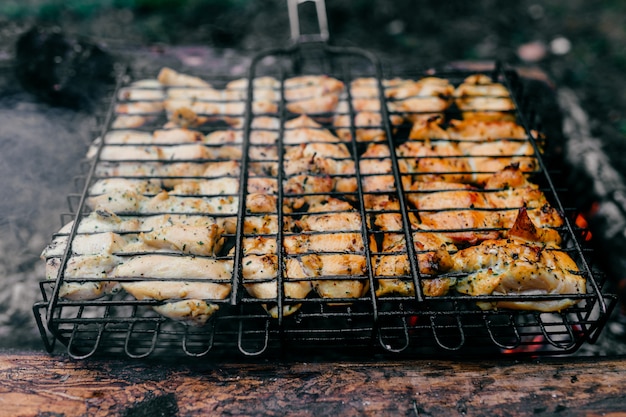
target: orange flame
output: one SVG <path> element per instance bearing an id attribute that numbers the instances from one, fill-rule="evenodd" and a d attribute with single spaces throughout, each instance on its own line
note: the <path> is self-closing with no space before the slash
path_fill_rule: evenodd
<path id="1" fill-rule="evenodd" d="M 577 216 L 575 220 L 575 224 L 581 229 L 582 237 L 587 242 L 592 239 L 592 234 L 589 228 L 589 224 L 588 219 L 592 217 L 599 209 L 599 205 L 597 202 L 593 202 L 589 210 L 585 214 L 581 213 Z"/>

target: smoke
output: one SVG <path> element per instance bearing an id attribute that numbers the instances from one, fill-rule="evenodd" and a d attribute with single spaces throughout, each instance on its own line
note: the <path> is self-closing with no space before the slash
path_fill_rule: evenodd
<path id="1" fill-rule="evenodd" d="M 42 348 L 32 311 L 32 304 L 40 299 L 38 281 L 44 277 L 44 265 L 39 256 L 53 233 L 61 227 L 60 213 L 68 212 L 67 195 L 75 191 L 72 178 L 82 172 L 78 162 L 84 157 L 88 143 L 92 138 L 93 117 L 87 114 L 66 109 L 55 108 L 33 101 L 29 95 L 0 97 L 0 189 L 2 193 L 0 200 L 0 319 L 0 348 Z"/>

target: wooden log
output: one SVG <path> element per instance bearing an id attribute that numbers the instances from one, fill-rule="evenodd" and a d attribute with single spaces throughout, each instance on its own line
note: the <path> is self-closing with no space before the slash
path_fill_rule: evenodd
<path id="1" fill-rule="evenodd" d="M 27 353 L 23 354 L 5 353 L 0 356 L 0 416 L 194 416 L 198 415 L 337 416 L 386 415 L 399 416 L 428 416 L 441 415 L 496 416 L 549 415 L 626 417 L 626 358 L 574 358 L 519 361 L 421 361 L 304 363 L 300 362 L 223 364 L 200 360 L 171 363 L 161 361 L 103 360 L 73 361 L 64 357 Z"/>

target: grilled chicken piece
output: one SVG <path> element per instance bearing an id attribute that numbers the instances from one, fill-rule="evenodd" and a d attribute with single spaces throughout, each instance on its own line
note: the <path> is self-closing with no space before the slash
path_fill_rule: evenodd
<path id="1" fill-rule="evenodd" d="M 181 88 L 168 88 L 166 97 L 178 99 L 183 98 L 198 101 L 225 102 L 242 102 L 246 100 L 248 92 L 246 89 L 237 89 L 229 88 L 222 90 L 211 88 L 192 88 L 185 87 Z M 280 94 L 278 90 L 263 88 L 256 88 L 253 92 L 253 99 L 257 100 L 272 101 L 276 102 L 280 100 Z"/>
<path id="2" fill-rule="evenodd" d="M 243 246 L 244 256 L 242 262 L 242 273 L 244 280 L 244 286 L 250 295 L 259 299 L 268 300 L 268 304 L 262 305 L 272 317 L 277 318 L 279 314 L 277 305 L 278 301 L 278 259 L 276 253 L 277 247 L 275 238 L 267 238 L 262 235 L 244 239 Z M 301 299 L 306 297 L 311 290 L 310 282 L 303 281 L 289 282 L 284 279 L 282 292 L 286 299 Z M 299 308 L 300 304 L 284 304 L 282 314 L 287 316 L 296 312 Z"/>
<path id="3" fill-rule="evenodd" d="M 210 133 L 206 135 L 204 139 L 204 143 L 213 145 L 232 144 L 241 144 L 243 141 L 243 132 L 236 130 L 219 130 Z"/>
<path id="4" fill-rule="evenodd" d="M 214 119 L 200 114 L 192 109 L 184 105 L 181 101 L 175 102 L 169 101 L 163 104 L 168 114 L 168 123 L 163 127 L 168 128 L 172 128 L 183 127 L 181 128 L 197 127 L 201 126 Z"/>
<path id="5" fill-rule="evenodd" d="M 114 130 L 107 133 L 104 137 L 105 144 L 109 145 L 122 144 L 152 144 L 154 140 L 153 134 L 144 131 L 130 130 Z M 94 145 L 100 145 L 100 138 L 98 138 L 94 141 Z"/>
<path id="6" fill-rule="evenodd" d="M 283 187 L 284 192 L 286 195 L 297 194 L 324 193 L 330 193 L 333 189 L 333 181 L 331 177 L 326 175 L 322 176 L 306 175 L 296 175 L 287 179 Z"/>
<path id="7" fill-rule="evenodd" d="M 478 184 L 484 184 L 493 173 L 500 171 L 508 166 L 515 164 L 522 172 L 534 172 L 538 167 L 538 163 L 532 145 L 527 141 L 514 141 L 503 140 L 480 143 L 468 148 L 465 152 L 467 156 L 467 162 L 472 173 L 471 181 Z"/>
<path id="8" fill-rule="evenodd" d="M 247 183 L 247 193 L 273 194 L 278 194 L 278 186 L 276 178 L 253 177 L 249 177 Z"/>
<path id="9" fill-rule="evenodd" d="M 224 300 L 230 293 L 230 281 L 232 273 L 232 261 L 226 261 L 204 258 L 181 256 L 149 255 L 143 255 L 130 258 L 113 270 L 111 276 L 123 279 L 122 288 L 138 300 L 147 300 L 168 301 L 164 304 L 152 306 L 156 312 L 172 319 L 179 320 L 192 325 L 202 325 L 219 308 L 217 304 L 209 302 L 209 300 Z M 153 278 L 145 281 L 134 281 L 130 278 Z M 206 280 L 194 280 L 203 278 Z"/>
<path id="10" fill-rule="evenodd" d="M 389 110 L 395 112 L 400 112 L 404 118 L 412 122 L 431 118 L 434 116 L 440 116 L 450 105 L 448 98 L 425 96 L 423 97 L 412 97 L 401 100 L 388 103 Z"/>
<path id="11" fill-rule="evenodd" d="M 533 223 L 533 227 L 539 227 L 537 233 L 541 242 L 560 244 L 561 238 L 557 230 L 553 230 L 564 224 L 563 218 L 555 208 L 551 207 L 546 197 L 536 184 L 530 182 L 517 166 L 510 166 L 487 179 L 484 189 L 489 191 L 484 194 L 492 207 L 510 209 L 501 211 L 502 224 L 505 229 L 512 229 L 516 223 L 526 220 L 519 219 L 518 209 L 524 209 L 523 216 L 527 217 Z M 516 227 L 530 228 L 531 226 L 520 223 Z"/>
<path id="12" fill-rule="evenodd" d="M 340 81 L 334 78 L 324 75 L 304 75 L 287 79 L 284 84 L 285 90 L 285 98 L 290 101 L 306 99 L 318 97 L 328 94 L 335 94 L 341 92 L 345 85 Z"/>
<path id="13" fill-rule="evenodd" d="M 115 189 L 103 194 L 87 198 L 86 201 L 86 205 L 90 208 L 96 210 L 106 210 L 117 213 L 132 213 L 139 212 L 141 203 L 150 197 L 145 197 L 136 191 L 132 190 L 127 190 Z"/>
<path id="14" fill-rule="evenodd" d="M 117 114 L 111 126 L 114 129 L 133 129 L 145 126 L 156 120 L 156 116 L 131 115 L 121 114 Z"/>
<path id="15" fill-rule="evenodd" d="M 393 113 L 401 113 L 392 115 L 391 124 L 400 124 L 403 118 L 415 121 L 441 112 L 448 108 L 450 103 L 449 97 L 454 89 L 447 80 L 433 77 L 427 77 L 417 81 L 397 79 L 383 81 L 385 97 L 389 100 L 387 104 L 388 110 Z M 378 81 L 373 78 L 362 78 L 351 82 L 352 109 L 356 112 L 380 112 L 380 98 Z M 338 113 L 348 114 L 349 107 L 347 101 L 343 100 L 338 107 Z"/>
<path id="16" fill-rule="evenodd" d="M 246 91 L 226 91 L 208 87 L 171 87 L 166 90 L 167 98 L 180 99 L 188 99 L 198 101 L 223 101 L 246 100 Z"/>
<path id="17" fill-rule="evenodd" d="M 71 255 L 111 255 L 120 253 L 123 249 L 131 240 L 137 238 L 131 235 L 123 235 L 109 231 L 109 232 L 81 234 L 75 235 L 72 244 Z M 41 259 L 47 259 L 53 257 L 62 257 L 66 249 L 69 235 L 57 235 L 52 241 L 42 252 Z"/>
<path id="18" fill-rule="evenodd" d="M 451 154 L 466 155 L 468 158 L 460 158 L 459 162 L 463 161 L 464 168 L 468 170 L 470 175 L 457 182 L 470 182 L 482 184 L 495 172 L 499 171 L 512 164 L 517 164 L 524 172 L 530 172 L 537 169 L 537 163 L 533 147 L 529 141 L 524 128 L 511 121 L 451 121 L 450 128 L 446 129 L 441 128 L 442 118 L 433 118 L 414 123 L 409 138 L 416 140 L 424 140 L 424 146 L 428 145 L 430 140 L 434 142 L 433 149 L 438 145 L 454 150 L 441 153 L 441 157 Z M 449 140 L 459 140 L 458 145 L 446 141 Z"/>
<path id="19" fill-rule="evenodd" d="M 375 257 L 376 261 L 376 274 L 378 285 L 376 292 L 378 296 L 393 294 L 411 296 L 415 294 L 407 252 L 399 203 L 395 200 L 380 200 L 372 209 L 382 212 L 376 215 L 375 225 L 384 231 L 380 255 Z M 421 230 L 415 218 L 409 212 L 409 220 L 413 229 L 412 235 L 419 273 L 431 276 L 422 278 L 422 292 L 428 296 L 444 296 L 454 283 L 453 279 L 445 277 L 437 278 L 432 275 L 447 271 L 451 265 L 451 259 L 449 253 L 456 250 L 452 240 L 442 234 L 434 233 L 427 230 Z"/>
<path id="20" fill-rule="evenodd" d="M 362 155 L 360 161 L 360 169 L 361 173 L 362 189 L 364 193 L 364 199 L 365 207 L 369 209 L 374 207 L 381 202 L 390 200 L 390 196 L 383 193 L 397 190 L 394 176 L 392 174 L 392 162 L 390 158 L 389 147 L 383 144 L 370 144 L 367 149 Z"/>
<path id="21" fill-rule="evenodd" d="M 202 195 L 206 196 L 215 195 L 225 195 L 236 194 L 239 190 L 239 181 L 237 178 L 225 177 L 207 180 L 195 180 L 191 179 L 182 181 L 174 186 L 174 188 L 168 193 L 171 195 Z"/>
<path id="22" fill-rule="evenodd" d="M 240 130 L 220 130 L 207 134 L 203 142 L 210 145 L 239 144 L 243 143 L 243 132 Z M 250 144 L 255 145 L 272 145 L 276 143 L 279 135 L 277 131 L 261 130 L 252 130 L 250 133 Z"/>
<path id="23" fill-rule="evenodd" d="M 352 111 L 358 114 L 363 112 L 372 113 L 381 113 L 381 102 L 378 96 L 373 97 L 353 98 L 351 104 L 344 98 L 341 99 L 338 104 L 336 110 L 336 114 L 348 114 Z M 394 109 L 392 103 L 386 103 L 390 111 Z"/>
<path id="24" fill-rule="evenodd" d="M 426 229 L 440 233 L 450 239 L 457 244 L 474 244 L 487 239 L 497 239 L 500 235 L 499 229 L 501 225 L 500 213 L 496 211 L 489 211 L 490 205 L 484 194 L 468 185 L 438 181 L 428 182 L 421 182 L 417 181 L 409 189 L 416 192 L 408 196 L 408 200 L 417 208 L 421 225 Z"/>
<path id="25" fill-rule="evenodd" d="M 107 145 L 143 145 L 147 146 L 157 144 L 173 145 L 187 143 L 198 143 L 203 141 L 204 135 L 197 131 L 189 129 L 179 128 L 173 128 L 171 129 L 164 129 L 156 130 L 152 133 L 136 130 L 129 129 L 121 130 L 114 130 L 108 133 L 104 136 L 104 140 Z M 100 144 L 100 137 L 94 141 L 94 147 Z"/>
<path id="26" fill-rule="evenodd" d="M 110 232 L 76 235 L 72 243 L 71 255 L 63 272 L 64 281 L 59 290 L 59 297 L 71 300 L 89 300 L 98 298 L 117 291 L 118 287 L 116 283 L 102 280 L 122 259 L 114 254 L 121 251 L 127 242 L 121 235 Z M 46 261 L 46 279 L 51 280 L 57 279 L 61 265 L 61 261 L 67 247 L 68 235 L 62 235 L 56 237 L 43 251 L 40 257 Z"/>
<path id="27" fill-rule="evenodd" d="M 238 209 L 238 198 L 231 196 L 207 197 L 197 197 L 170 195 L 167 191 L 162 191 L 153 197 L 144 196 L 133 191 L 125 191 L 116 190 L 94 197 L 90 197 L 87 201 L 88 205 L 96 210 L 106 210 L 118 213 L 143 213 L 147 214 L 154 213 L 199 213 L 222 214 L 235 214 Z"/>
<path id="28" fill-rule="evenodd" d="M 180 73 L 170 68 L 164 67 L 159 73 L 157 78 L 160 83 L 165 86 L 191 87 L 204 88 L 211 88 L 212 86 L 207 82 L 197 77 L 191 76 L 186 74 Z"/>
<path id="29" fill-rule="evenodd" d="M 379 98 L 379 79 L 372 77 L 361 77 L 352 81 L 350 85 L 350 93 L 353 98 Z M 393 94 L 393 89 L 401 89 L 403 86 L 413 82 L 412 80 L 406 80 L 398 78 L 386 79 L 380 80 L 383 86 L 385 98 Z"/>
<path id="30" fill-rule="evenodd" d="M 204 326 L 212 315 L 219 310 L 218 304 L 208 303 L 203 300 L 195 299 L 190 299 L 166 303 L 152 306 L 152 309 L 159 314 L 163 316 L 192 326 L 199 327 Z"/>
<path id="31" fill-rule="evenodd" d="M 157 249 L 165 249 L 192 255 L 209 256 L 215 256 L 220 250 L 224 242 L 223 231 L 217 224 L 214 223 L 206 226 L 173 225 L 156 228 L 150 232 L 141 233 L 140 238 L 148 245 Z"/>
<path id="32" fill-rule="evenodd" d="M 129 177 L 133 178 L 140 177 L 150 177 L 161 176 L 163 169 L 163 164 L 159 162 L 144 162 L 140 163 L 132 161 L 108 162 L 101 161 L 103 162 L 96 164 L 95 175 L 101 177 Z M 163 184 L 167 187 L 164 180 Z"/>
<path id="33" fill-rule="evenodd" d="M 327 175 L 320 176 L 306 175 L 297 175 L 287 179 L 284 183 L 283 189 L 286 197 L 284 204 L 287 209 L 300 210 L 304 205 L 316 200 L 324 200 L 325 196 L 322 195 L 310 196 L 306 194 L 323 194 L 332 192 L 334 188 L 334 183 L 332 178 Z M 295 198 L 291 196 L 296 195 Z"/>
<path id="34" fill-rule="evenodd" d="M 249 235 L 256 234 L 276 234 L 278 231 L 278 221 L 276 215 L 271 215 L 267 214 L 265 215 L 250 215 L 245 217 L 244 222 L 243 230 L 245 234 Z M 229 233 L 233 233 L 234 231 L 229 231 Z"/>
<path id="35" fill-rule="evenodd" d="M 506 308 L 549 312 L 560 311 L 577 303 L 576 295 L 586 293 L 585 279 L 580 275 L 577 265 L 566 252 L 531 243 L 500 239 L 486 241 L 478 245 L 461 250 L 453 255 L 453 270 L 467 274 L 458 280 L 455 289 L 462 293 L 475 296 L 483 295 L 510 296 L 554 295 L 561 294 L 572 296 L 564 299 L 527 301 L 513 300 L 506 300 L 490 302 L 478 302 L 479 307 L 483 309 Z"/>
<path id="36" fill-rule="evenodd" d="M 328 113 L 334 111 L 339 100 L 339 96 L 344 87 L 342 82 L 334 78 L 325 75 L 315 76 L 309 75 L 289 78 L 284 83 L 284 93 L 287 104 L 286 106 L 289 111 L 300 114 L 319 114 Z"/>
<path id="37" fill-rule="evenodd" d="M 126 87 L 121 88 L 118 93 L 118 99 L 123 101 L 127 100 L 138 101 L 155 101 L 162 100 L 165 96 L 162 86 L 156 79 L 147 79 L 135 82 Z"/>
<path id="38" fill-rule="evenodd" d="M 362 297 L 369 288 L 368 280 L 364 278 L 367 268 L 366 259 L 363 255 L 347 254 L 333 254 L 323 255 L 312 254 L 300 256 L 298 263 L 305 277 L 312 278 L 326 277 L 331 278 L 342 277 L 338 279 L 318 279 L 311 281 L 313 287 L 320 297 L 327 298 L 338 299 L 347 298 L 357 298 Z M 357 277 L 362 279 L 353 279 L 350 277 Z"/>
<path id="39" fill-rule="evenodd" d="M 285 153 L 283 167 L 286 176 L 292 176 L 300 174 L 328 175 L 333 178 L 334 186 L 334 190 L 338 192 L 349 193 L 355 192 L 357 188 L 356 179 L 352 176 L 355 172 L 355 165 L 347 148 L 343 143 L 311 143 L 288 147 Z"/>
<path id="40" fill-rule="evenodd" d="M 104 252 L 98 254 L 76 255 L 69 258 L 63 273 L 64 281 L 59 289 L 59 297 L 64 299 L 75 300 L 91 300 L 99 298 L 105 295 L 117 292 L 119 288 L 118 282 L 105 280 L 110 272 L 123 260 L 120 257 Z M 57 257 L 46 258 L 46 279 L 51 280 L 56 280 L 61 268 L 61 258 Z"/>
<path id="41" fill-rule="evenodd" d="M 399 158 L 398 163 L 400 169 L 402 173 L 412 174 L 416 181 L 432 181 L 469 182 L 470 177 L 468 173 L 470 169 L 467 158 L 463 156 L 458 147 L 449 142 L 436 142 L 408 141 L 397 147 L 396 151 Z"/>
<path id="42" fill-rule="evenodd" d="M 540 228 L 541 241 L 559 244 L 561 239 L 555 228 L 562 226 L 563 220 L 558 211 L 551 207 L 542 191 L 534 184 L 530 183 L 519 169 L 513 166 L 495 174 L 488 179 L 485 189 L 475 188 L 467 184 L 440 182 L 415 182 L 410 188 L 411 193 L 408 197 L 409 202 L 419 210 L 418 215 L 423 226 L 435 230 L 439 230 L 459 244 L 464 243 L 475 244 L 482 240 L 507 236 L 507 231 L 520 221 L 518 213 L 520 209 L 524 209 L 524 216 Z M 530 228 L 521 223 L 517 226 Z"/>
<path id="43" fill-rule="evenodd" d="M 504 237 L 515 238 L 515 239 L 529 242 L 540 243 L 557 247 L 561 244 L 561 237 L 557 230 L 544 226 L 538 228 L 528 214 L 528 210 L 524 207 L 519 209 L 518 214 L 513 224 L 506 233 Z M 559 215 L 559 220 L 561 220 Z"/>
<path id="44" fill-rule="evenodd" d="M 139 210 L 143 213 L 192 213 L 215 214 L 236 214 L 238 210 L 238 198 L 230 196 L 210 197 L 203 198 L 193 197 L 183 197 L 171 195 L 164 191 L 151 198 L 141 202 Z"/>
<path id="45" fill-rule="evenodd" d="M 437 277 L 436 275 L 449 270 L 452 264 L 450 252 L 456 250 L 455 246 L 441 234 L 419 231 L 412 234 L 423 295 L 435 297 L 446 295 L 453 286 L 455 282 L 454 278 L 446 277 Z M 407 252 L 406 241 L 403 234 L 386 233 L 383 238 L 382 245 L 382 253 L 390 253 L 386 255 L 380 255 L 376 257 L 376 276 L 378 284 L 376 291 L 377 296 L 394 295 L 415 296 L 415 288 L 411 276 L 411 271 Z"/>
<path id="46" fill-rule="evenodd" d="M 429 140 L 440 139 L 444 140 L 451 139 L 449 132 L 441 127 L 443 120 L 442 116 L 433 116 L 433 117 L 421 119 L 414 122 L 410 131 L 409 138 L 413 140 Z"/>
<path id="47" fill-rule="evenodd" d="M 297 118 L 289 120 L 285 124 L 285 129 L 283 139 L 283 143 L 288 144 L 305 144 L 315 142 L 320 142 L 335 143 L 339 142 L 339 138 L 333 134 L 327 129 L 325 129 L 318 123 L 305 114 Z"/>
<path id="48" fill-rule="evenodd" d="M 339 100 L 338 95 L 331 94 L 329 95 L 325 95 L 318 97 L 288 102 L 286 106 L 289 111 L 293 113 L 304 114 L 324 114 L 333 112 L 336 107 Z"/>
<path id="49" fill-rule="evenodd" d="M 210 147 L 200 144 L 182 144 L 184 145 L 166 146 L 161 146 L 164 158 L 170 161 L 201 160 L 237 159 L 240 159 L 242 154 L 241 146 L 238 145 L 232 146 L 225 145 L 217 147 Z"/>
<path id="50" fill-rule="evenodd" d="M 280 89 L 280 81 L 272 77 L 267 76 L 263 77 L 258 77 L 254 79 L 253 84 L 254 89 L 272 89 L 276 90 Z M 242 78 L 235 80 L 231 81 L 226 85 L 226 89 L 235 90 L 246 90 L 248 87 L 248 78 Z"/>
<path id="51" fill-rule="evenodd" d="M 129 217 L 119 216 L 109 210 L 104 209 L 100 210 L 95 210 L 88 215 L 83 217 L 79 220 L 79 224 L 77 228 L 77 233 L 83 233 L 118 232 L 130 232 L 140 230 L 141 222 L 139 218 L 133 216 Z M 73 221 L 63 226 L 58 233 L 61 234 L 69 234 L 74 223 Z"/>
<path id="52" fill-rule="evenodd" d="M 160 214 L 144 217 L 141 223 L 141 231 L 150 231 L 174 225 L 185 225 L 195 227 L 210 227 L 218 222 L 216 218 L 208 216 L 204 214 L 199 214 L 195 215 L 191 214 Z"/>
<path id="53" fill-rule="evenodd" d="M 273 195 L 258 193 L 251 193 L 246 196 L 246 211 L 250 213 L 277 213 L 277 197 Z"/>
<path id="54" fill-rule="evenodd" d="M 254 297 L 260 299 L 264 299 L 272 301 L 276 299 L 278 295 L 277 288 L 278 261 L 277 254 L 267 253 L 265 254 L 252 254 L 244 256 L 242 260 L 242 273 L 244 281 L 244 286 L 249 294 Z M 263 282 L 251 284 L 251 281 L 261 281 Z"/>
<path id="55" fill-rule="evenodd" d="M 515 108 L 514 104 L 506 87 L 502 84 L 493 82 L 491 78 L 482 74 L 476 74 L 466 78 L 462 84 L 457 87 L 454 93 L 455 101 L 458 108 L 462 111 L 463 119 L 468 120 L 514 120 L 515 116 L 512 112 Z"/>
<path id="56" fill-rule="evenodd" d="M 438 97 L 446 100 L 454 93 L 454 88 L 447 79 L 435 77 L 425 77 L 416 81 L 410 80 L 406 80 L 396 81 L 396 85 L 390 85 L 386 87 L 386 96 L 393 99 L 400 100 L 412 97 Z"/>
<path id="57" fill-rule="evenodd" d="M 282 122 L 280 118 L 269 116 L 257 116 L 253 118 L 251 124 L 251 128 L 255 130 L 262 131 L 275 131 L 275 132 L 279 130 Z"/>
<path id="58" fill-rule="evenodd" d="M 134 256 L 114 268 L 109 275 L 112 278 L 117 278 L 123 281 L 120 286 L 138 300 L 179 300 L 184 299 L 221 300 L 227 297 L 230 293 L 231 288 L 230 281 L 232 274 L 232 260 L 223 260 L 186 256 L 171 256 L 155 254 Z M 140 280 L 146 277 L 150 280 Z"/>
<path id="59" fill-rule="evenodd" d="M 285 159 L 288 160 L 306 159 L 321 158 L 331 158 L 333 157 L 339 159 L 352 157 L 345 144 L 341 143 L 315 143 L 302 144 L 298 146 L 287 147 L 285 154 Z M 291 172 L 285 169 L 286 172 Z"/>
<path id="60" fill-rule="evenodd" d="M 230 118 L 236 116 L 243 116 L 246 110 L 245 103 L 241 101 L 227 102 L 219 102 L 197 101 L 185 98 L 165 99 L 163 103 L 164 108 L 169 114 L 173 114 L 181 109 L 186 109 L 195 113 L 199 116 L 205 116 L 209 120 L 223 120 L 230 124 L 230 120 L 238 121 L 238 118 Z M 256 115 L 277 113 L 278 109 L 275 102 L 265 100 L 263 101 L 254 101 L 252 104 L 252 112 Z"/>
<path id="61" fill-rule="evenodd" d="M 451 139 L 466 141 L 490 141 L 500 139 L 518 139 L 522 140 L 528 138 L 526 131 L 522 126 L 512 121 L 503 120 L 491 121 L 469 120 L 458 120 L 454 119 L 449 121 L 449 125 L 446 131 Z"/>
<path id="62" fill-rule="evenodd" d="M 216 162 L 212 162 L 208 163 L 203 166 L 204 171 L 202 176 L 211 178 L 230 177 L 239 177 L 240 173 L 241 164 L 237 161 L 220 161 Z"/>
<path id="63" fill-rule="evenodd" d="M 93 195 L 106 194 L 115 191 L 124 191 L 129 190 L 141 194 L 154 194 L 158 193 L 162 190 L 161 181 L 158 179 L 148 179 L 150 180 L 138 179 L 112 178 L 107 178 L 96 181 L 89 189 L 90 194 Z"/>
<path id="64" fill-rule="evenodd" d="M 274 146 L 259 146 L 253 145 L 249 147 L 249 156 L 251 161 L 277 161 L 278 157 L 277 148 Z"/>
<path id="65" fill-rule="evenodd" d="M 306 234 L 288 235 L 284 237 L 283 243 L 286 253 L 291 254 L 320 253 L 325 253 L 340 252 L 345 253 L 364 252 L 364 247 L 363 240 L 360 233 L 321 233 L 319 234 Z"/>
<path id="66" fill-rule="evenodd" d="M 545 206 L 548 202 L 544 193 L 534 184 L 528 182 L 525 186 L 521 184 L 517 187 L 495 188 L 491 185 L 486 185 L 484 189 L 489 191 L 484 193 L 486 199 L 491 206 L 501 208 L 518 208 L 523 206 L 529 209 L 539 208 Z M 515 170 L 521 174 L 521 172 L 516 167 Z M 494 174 L 498 175 L 499 173 Z"/>
<path id="67" fill-rule="evenodd" d="M 321 124 L 311 117 L 305 114 L 304 114 L 297 117 L 287 120 L 284 124 L 285 131 L 290 130 L 295 130 L 303 128 L 323 129 L 324 131 L 322 124 Z M 336 137 L 335 140 L 330 141 L 332 142 L 336 142 Z"/>
<path id="68" fill-rule="evenodd" d="M 102 148 L 99 157 L 101 161 L 147 161 L 163 159 L 164 157 L 161 147 L 151 146 L 131 146 L 111 145 L 107 145 Z M 96 148 L 92 147 L 87 154 L 88 159 L 95 157 Z"/>
<path id="69" fill-rule="evenodd" d="M 219 159 L 237 159 L 241 158 L 241 146 L 231 146 L 209 147 L 202 144 L 179 144 L 181 145 L 155 146 L 144 145 L 140 146 L 116 145 L 107 145 L 103 147 L 100 156 L 100 160 L 105 161 L 140 161 L 163 160 L 169 161 L 186 160 Z M 93 147 L 87 155 L 88 158 L 92 158 L 95 154 L 96 149 Z"/>
<path id="70" fill-rule="evenodd" d="M 360 231 L 362 227 L 362 220 L 360 214 L 347 202 L 333 198 L 329 198 L 324 200 L 314 199 L 312 203 L 309 205 L 307 214 L 296 220 L 289 219 L 285 219 L 287 229 L 293 231 L 297 230 L 306 231 L 329 232 L 333 231 L 340 232 Z"/>
<path id="71" fill-rule="evenodd" d="M 335 116 L 333 124 L 339 137 L 344 141 L 350 141 L 352 138 L 351 127 L 354 125 L 356 141 L 361 142 L 383 141 L 387 136 L 381 112 L 363 111 L 355 114 L 354 119 L 352 124 L 349 114 L 340 114 Z M 398 126 L 403 123 L 403 117 L 393 114 L 389 116 L 389 122 L 392 127 Z"/>
<path id="72" fill-rule="evenodd" d="M 225 233 L 223 219 L 217 219 L 203 215 L 177 215 L 165 214 L 145 217 L 141 225 L 142 232 L 137 236 L 143 246 L 127 245 L 124 252 L 171 251 L 202 256 L 213 256 L 220 251 L 224 242 L 223 234 Z"/>
<path id="73" fill-rule="evenodd" d="M 115 114 L 130 115 L 148 115 L 157 113 L 161 113 L 164 109 L 163 101 L 134 101 L 130 102 L 126 102 L 122 103 L 116 105 L 115 110 Z"/>

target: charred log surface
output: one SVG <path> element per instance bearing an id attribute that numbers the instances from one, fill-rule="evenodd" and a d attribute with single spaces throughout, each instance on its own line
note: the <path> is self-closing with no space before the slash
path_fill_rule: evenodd
<path id="1" fill-rule="evenodd" d="M 93 106 L 94 101 L 102 94 L 105 86 L 113 81 L 114 60 L 112 56 L 97 45 L 86 41 L 67 36 L 58 28 L 50 28 L 34 27 L 19 38 L 16 45 L 16 72 L 19 79 L 24 88 L 36 95 L 41 99 L 51 104 L 80 109 Z"/>
<path id="2" fill-rule="evenodd" d="M 10 354 L 0 356 L 0 397 L 6 415 L 120 416 L 263 415 L 313 416 L 334 414 L 344 416 L 379 415 L 423 416 L 438 415 L 488 415 L 492 416 L 553 415 L 583 416 L 598 415 L 623 415 L 626 403 L 622 388 L 626 380 L 626 361 L 615 359 L 546 360 L 539 362 L 468 362 L 440 361 L 311 363 L 215 364 L 205 362 L 179 363 L 129 362 L 125 360 L 77 362 L 42 355 Z"/>

